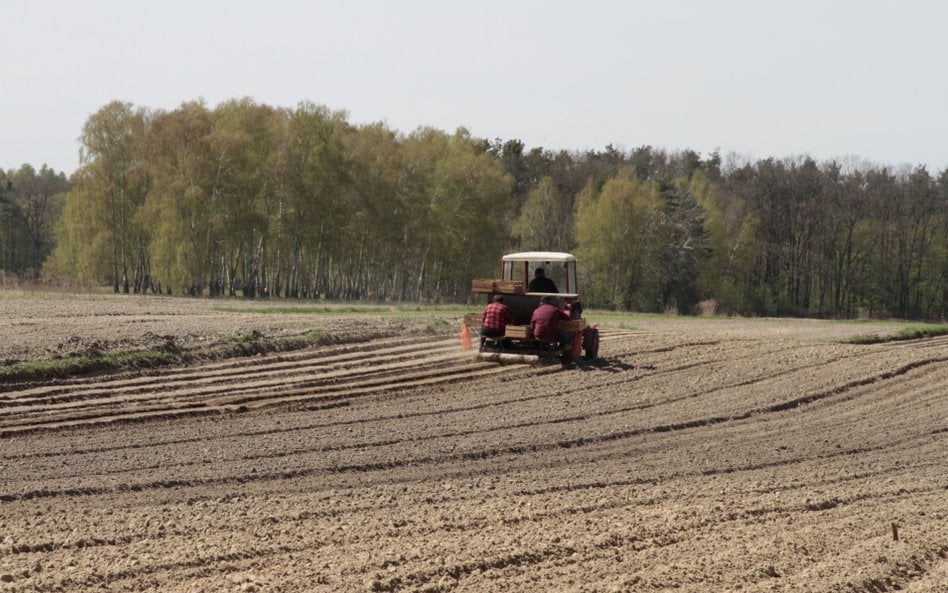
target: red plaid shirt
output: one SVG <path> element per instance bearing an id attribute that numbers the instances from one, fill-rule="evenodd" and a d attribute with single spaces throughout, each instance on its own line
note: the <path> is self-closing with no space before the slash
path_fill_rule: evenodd
<path id="1" fill-rule="evenodd" d="M 482 323 L 484 327 L 494 330 L 504 330 L 507 324 L 513 324 L 515 321 L 515 317 L 504 303 L 492 302 L 483 310 Z"/>

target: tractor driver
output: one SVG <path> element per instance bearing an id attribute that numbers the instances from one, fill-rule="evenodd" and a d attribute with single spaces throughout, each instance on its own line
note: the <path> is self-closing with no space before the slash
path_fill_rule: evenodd
<path id="1" fill-rule="evenodd" d="M 555 293 L 559 292 L 553 280 L 546 276 L 544 268 L 538 267 L 535 271 L 535 277 L 529 283 L 528 288 L 528 292 Z"/>
<path id="2" fill-rule="evenodd" d="M 504 303 L 504 297 L 499 294 L 493 297 L 492 301 L 488 304 L 483 313 L 482 318 L 481 335 L 485 337 L 504 337 L 506 325 L 515 323 L 515 317 L 508 307 Z"/>

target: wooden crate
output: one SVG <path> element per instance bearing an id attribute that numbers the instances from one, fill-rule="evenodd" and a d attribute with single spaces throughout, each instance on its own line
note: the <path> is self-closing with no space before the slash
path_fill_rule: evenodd
<path id="1" fill-rule="evenodd" d="M 482 314 L 478 313 L 469 313 L 464 315 L 463 324 L 467 326 L 479 329 L 482 324 Z"/>
<path id="2" fill-rule="evenodd" d="M 587 327 L 586 320 L 582 318 L 574 320 L 560 322 L 559 326 L 559 330 L 565 332 L 574 332 L 581 331 Z"/>
<path id="3" fill-rule="evenodd" d="M 505 337 L 510 338 L 531 338 L 532 336 L 531 326 L 507 325 L 505 329 Z"/>
<path id="4" fill-rule="evenodd" d="M 472 282 L 472 292 L 477 293 L 491 293 L 496 292 L 495 287 L 495 280 L 491 279 L 474 279 Z"/>
<path id="5" fill-rule="evenodd" d="M 495 291 L 499 293 L 510 294 L 524 294 L 526 290 L 526 285 L 524 281 L 512 280 L 495 280 L 494 285 Z"/>

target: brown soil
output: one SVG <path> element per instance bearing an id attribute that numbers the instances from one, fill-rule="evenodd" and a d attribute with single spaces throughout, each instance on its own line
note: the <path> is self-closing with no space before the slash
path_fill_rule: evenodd
<path id="1" fill-rule="evenodd" d="M 629 329 L 604 328 L 600 360 L 570 368 L 490 365 L 473 361 L 451 331 L 426 332 L 445 323 L 366 316 L 279 315 L 220 311 L 221 303 L 182 299 L 0 294 L 3 326 L 0 360 L 27 360 L 51 353 L 72 338 L 109 349 L 144 344 L 157 334 L 188 345 L 248 332 L 293 337 L 315 329 L 375 339 L 156 369 L 0 386 L 0 591 L 567 591 L 657 591 L 948 592 L 948 337 L 858 347 L 833 340 L 890 326 L 805 321 L 747 320 L 654 320 Z"/>

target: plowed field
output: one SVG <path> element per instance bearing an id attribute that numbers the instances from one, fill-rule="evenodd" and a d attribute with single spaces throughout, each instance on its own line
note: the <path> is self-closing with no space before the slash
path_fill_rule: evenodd
<path id="1" fill-rule="evenodd" d="M 400 333 L 395 322 L 355 316 L 277 321 L 274 315 L 214 312 L 190 301 L 134 301 L 139 309 L 123 313 L 120 299 L 56 306 L 54 298 L 39 305 L 5 301 L 2 355 L 9 359 L 61 345 L 66 338 L 135 340 L 146 334 L 205 336 L 219 330 L 302 331 L 307 325 L 364 326 L 366 336 L 384 325 L 386 337 L 231 359 L 67 379 L 0 384 L 0 591 L 333 591 L 572 592 L 655 591 L 948 592 L 948 337 L 860 346 L 837 341 L 868 329 L 866 325 L 805 321 L 731 320 L 653 320 L 629 329 L 603 327 L 600 360 L 570 368 L 490 365 L 461 351 L 453 331 Z M 461 319 L 448 317 L 446 327 L 458 327 Z"/>

